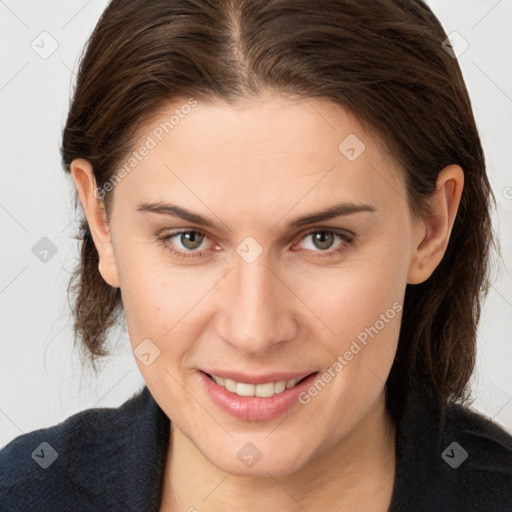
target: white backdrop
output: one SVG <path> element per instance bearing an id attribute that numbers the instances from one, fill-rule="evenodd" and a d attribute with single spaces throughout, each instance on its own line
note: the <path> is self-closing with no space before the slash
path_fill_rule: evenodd
<path id="1" fill-rule="evenodd" d="M 0 281 L 1 356 L 0 361 L 0 447 L 22 433 L 57 423 L 85 408 L 118 406 L 142 386 L 144 382 L 134 361 L 126 332 L 121 327 L 112 339 L 115 354 L 104 361 L 97 377 L 91 372 L 83 377 L 77 350 L 73 348 L 72 321 L 66 292 L 69 275 L 78 257 L 78 243 L 74 238 L 78 229 L 72 180 L 61 169 L 58 150 L 69 103 L 70 92 L 82 48 L 108 2 L 104 0 L 32 1 L 0 0 L 0 164 L 1 168 L 0 205 L 1 254 Z M 503 259 L 484 309 L 479 331 L 478 358 L 473 384 L 476 399 L 474 407 L 512 432 L 512 340 L 509 324 L 512 313 L 512 155 L 512 32 L 508 29 L 512 20 L 512 0 L 430 0 L 429 4 L 440 19 L 447 33 L 458 33 L 452 37 L 470 94 L 486 155 L 490 180 L 498 200 L 498 209 L 494 218 L 501 242 Z M 50 248 L 45 263 L 37 257 L 39 247 Z"/>

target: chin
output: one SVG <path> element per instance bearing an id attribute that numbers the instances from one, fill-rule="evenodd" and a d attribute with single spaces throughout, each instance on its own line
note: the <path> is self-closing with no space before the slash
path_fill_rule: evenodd
<path id="1" fill-rule="evenodd" d="M 257 441 L 253 443 L 247 437 L 243 442 L 237 441 L 227 446 L 219 452 L 203 451 L 203 455 L 215 466 L 222 471 L 241 477 L 262 477 L 267 478 L 271 475 L 275 477 L 284 477 L 292 474 L 302 469 L 307 463 L 306 453 L 303 446 L 290 447 L 284 452 L 279 447 L 269 446 L 269 441 Z M 282 442 L 277 444 L 282 446 Z"/>

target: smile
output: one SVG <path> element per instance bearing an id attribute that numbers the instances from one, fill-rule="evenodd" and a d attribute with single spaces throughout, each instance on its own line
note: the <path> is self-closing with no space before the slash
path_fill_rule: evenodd
<path id="1" fill-rule="evenodd" d="M 320 371 L 308 372 L 293 375 L 289 372 L 283 372 L 270 375 L 254 377 L 234 372 L 227 372 L 222 376 L 200 370 L 196 374 L 206 394 L 217 407 L 224 412 L 240 420 L 254 422 L 270 420 L 288 412 L 295 408 L 302 406 L 298 399 L 299 395 L 312 385 Z M 257 382 L 248 383 L 243 380 L 252 380 Z M 231 378 L 237 376 L 239 380 Z M 292 377 L 287 379 L 283 377 Z"/>
<path id="2" fill-rule="evenodd" d="M 272 382 L 268 382 L 256 385 L 242 382 L 238 382 L 234 380 L 213 375 L 207 374 L 211 379 L 215 381 L 218 385 L 223 387 L 227 390 L 240 396 L 255 396 L 264 398 L 273 396 L 293 387 L 304 379 L 293 378 L 287 381 L 283 380 Z"/>

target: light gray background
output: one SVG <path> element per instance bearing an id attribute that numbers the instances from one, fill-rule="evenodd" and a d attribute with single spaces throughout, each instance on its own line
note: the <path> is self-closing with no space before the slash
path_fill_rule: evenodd
<path id="1" fill-rule="evenodd" d="M 83 46 L 108 2 L 104 0 L 56 2 L 0 0 L 0 41 L 1 47 L 0 84 L 0 159 L 1 171 L 0 204 L 1 254 L 0 277 L 1 347 L 0 370 L 0 447 L 22 433 L 57 423 L 85 408 L 118 406 L 142 386 L 144 382 L 134 361 L 126 332 L 121 327 L 112 339 L 116 354 L 103 361 L 98 378 L 91 373 L 83 377 L 77 352 L 73 347 L 72 323 L 66 292 L 69 275 L 78 257 L 78 242 L 73 239 L 78 227 L 74 205 L 75 193 L 71 179 L 61 168 L 58 150 L 62 127 L 66 117 L 74 74 Z M 504 264 L 499 268 L 484 309 L 479 331 L 478 359 L 473 386 L 477 398 L 473 406 L 512 432 L 512 338 L 510 334 L 510 319 L 512 315 L 512 152 L 512 33 L 508 28 L 512 20 L 512 0 L 430 0 L 429 4 L 440 19 L 447 33 L 457 32 L 470 45 L 459 59 L 470 94 L 486 155 L 490 180 L 498 200 L 494 221 L 501 241 Z M 45 236 L 58 248 L 56 254 L 43 264 L 31 249 Z"/>

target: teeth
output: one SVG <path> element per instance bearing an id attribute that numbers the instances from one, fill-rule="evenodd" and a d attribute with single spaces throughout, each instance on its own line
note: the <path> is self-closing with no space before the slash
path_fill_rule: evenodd
<path id="1" fill-rule="evenodd" d="M 219 377 L 214 375 L 212 375 L 213 380 L 219 385 L 225 387 L 227 390 L 240 396 L 246 396 L 269 397 L 282 392 L 296 385 L 300 379 L 296 378 L 285 381 L 270 382 L 256 385 L 238 382 L 231 379 Z"/>

